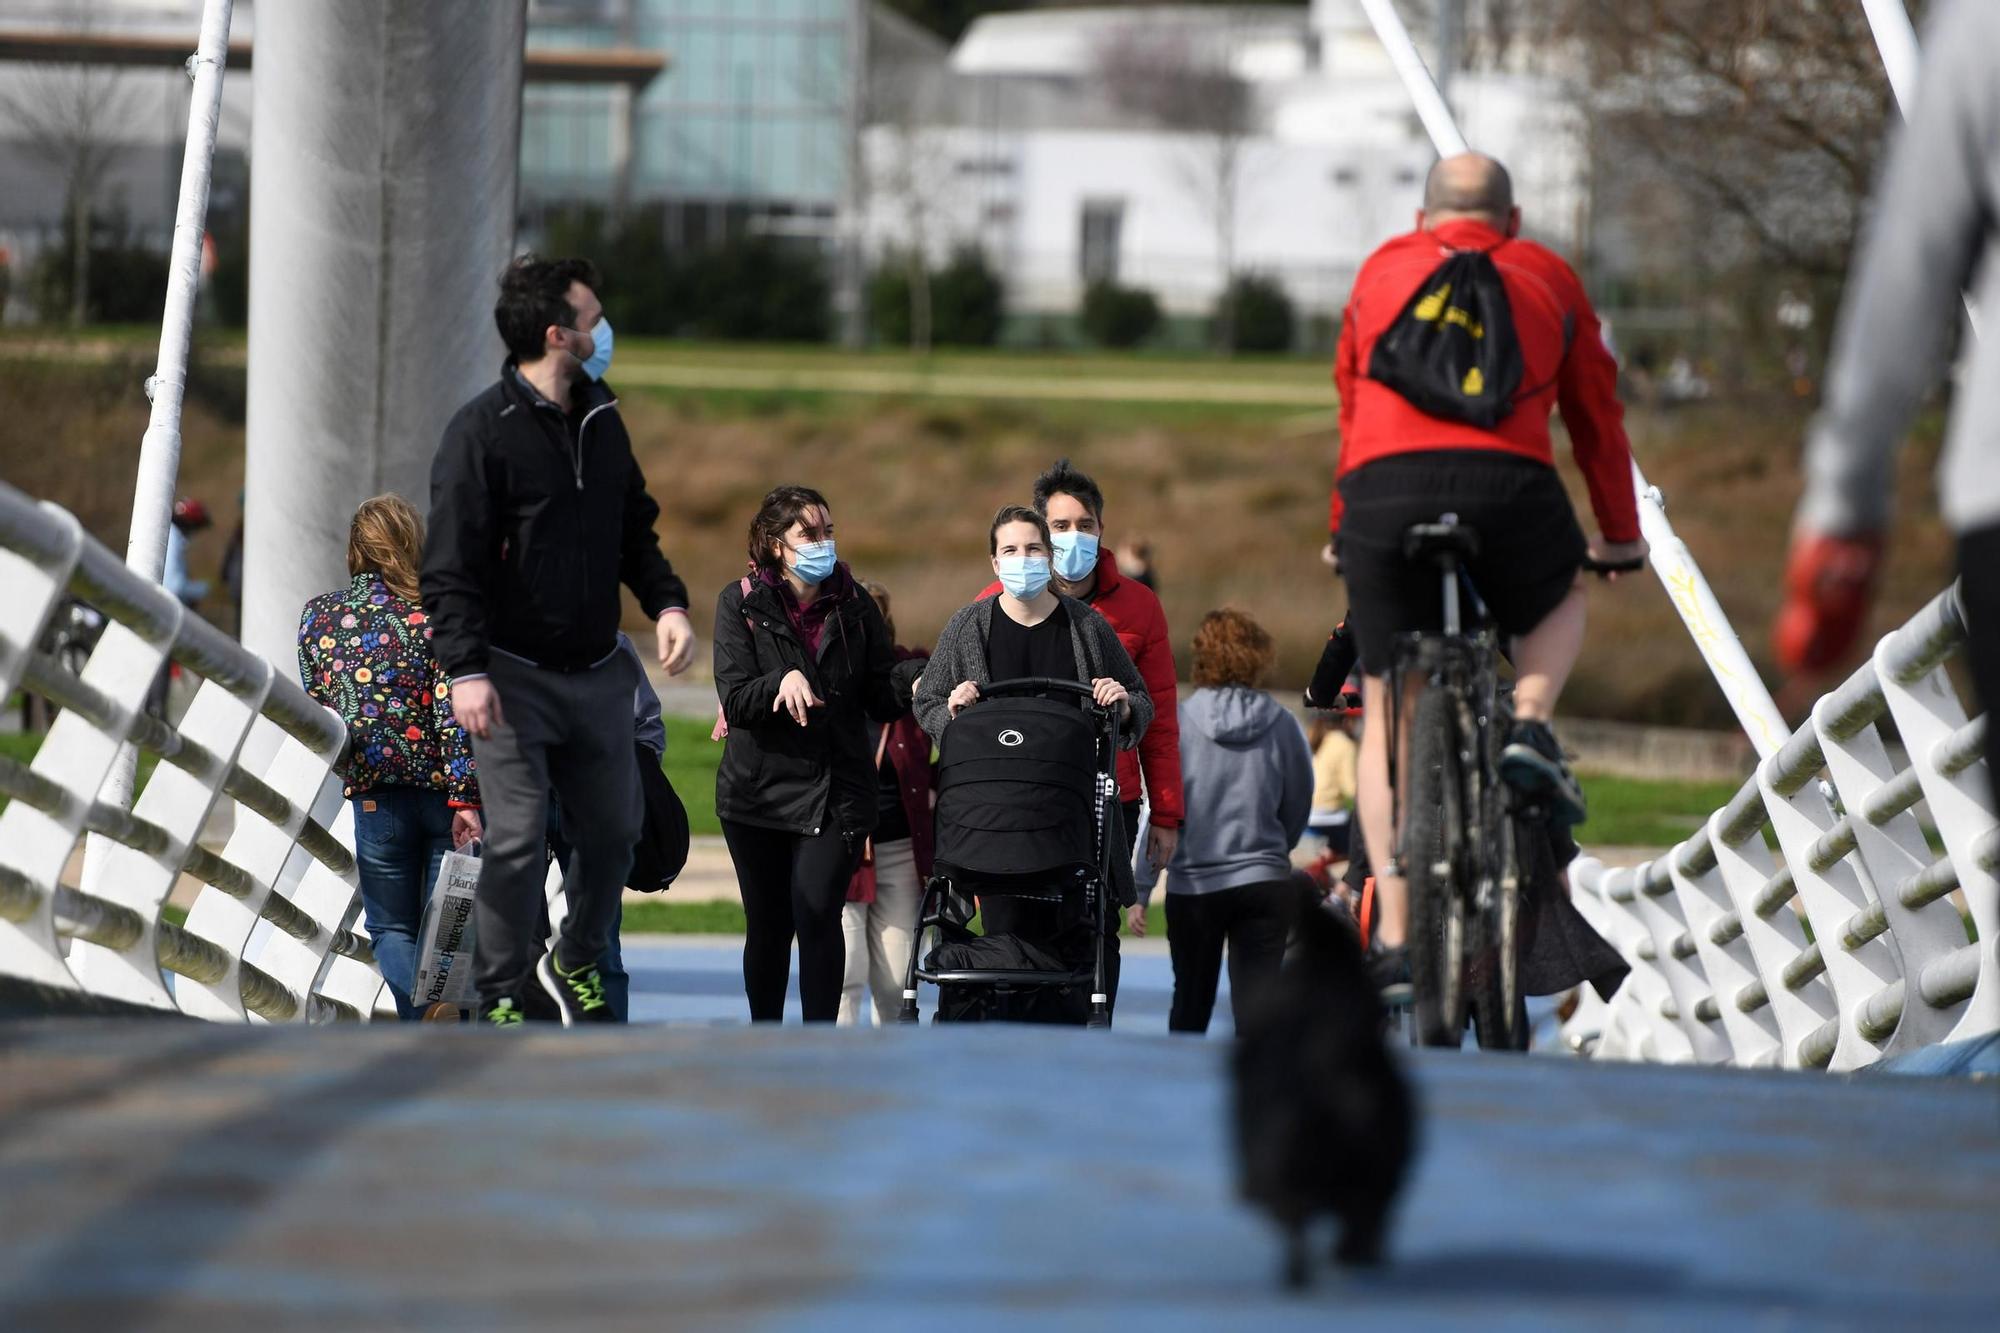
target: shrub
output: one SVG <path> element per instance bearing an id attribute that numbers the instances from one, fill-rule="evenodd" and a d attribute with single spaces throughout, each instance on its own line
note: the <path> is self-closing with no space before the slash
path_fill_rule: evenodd
<path id="1" fill-rule="evenodd" d="M 1162 316 L 1158 301 L 1149 290 L 1122 287 L 1109 281 L 1093 282 L 1086 290 L 1081 313 L 1081 322 L 1087 335 L 1100 346 L 1114 348 L 1133 348 L 1146 341 L 1158 328 Z"/>
<path id="2" fill-rule="evenodd" d="M 1004 319 L 1004 295 L 1000 281 L 977 246 L 957 249 L 947 265 L 930 273 L 931 339 L 933 346 L 992 346 L 998 339 Z M 867 296 L 871 330 L 877 340 L 887 345 L 905 346 L 913 342 L 910 271 L 907 256 L 891 253 L 871 276 Z"/>
<path id="3" fill-rule="evenodd" d="M 709 338 L 811 342 L 826 340 L 830 325 L 830 286 L 823 259 L 816 249 L 784 243 L 775 238 L 755 236 L 731 241 L 698 257 L 688 287 L 695 332 Z"/>
<path id="4" fill-rule="evenodd" d="M 1229 329 L 1228 350 L 1244 352 L 1282 352 L 1291 350 L 1294 344 L 1295 318 L 1293 303 L 1277 278 L 1244 273 L 1232 280 L 1226 300 L 1231 309 L 1225 309 L 1220 301 L 1215 316 L 1219 326 L 1226 322 Z"/>
<path id="5" fill-rule="evenodd" d="M 999 276 L 989 267 L 982 250 L 968 245 L 955 251 L 949 263 L 932 275 L 933 337 L 937 344 L 963 346 L 991 346 L 998 340 L 1004 316 L 1004 295 Z"/>
<path id="6" fill-rule="evenodd" d="M 89 234 L 89 264 L 86 301 L 87 317 L 92 321 L 119 323 L 157 321 L 163 313 L 168 269 L 168 255 L 145 245 L 133 235 L 123 213 L 93 214 Z M 66 217 L 59 240 L 42 251 L 33 267 L 31 285 L 39 318 L 49 323 L 66 319 L 72 305 L 74 230 Z"/>

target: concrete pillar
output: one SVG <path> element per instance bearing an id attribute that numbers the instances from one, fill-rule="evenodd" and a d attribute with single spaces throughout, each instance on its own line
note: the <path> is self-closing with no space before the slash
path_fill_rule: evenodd
<path id="1" fill-rule="evenodd" d="M 497 277 L 513 251 L 520 135 L 525 0 L 346 0 L 257 6 L 252 161 L 244 640 L 281 667 L 292 662 L 299 611 L 306 597 L 344 585 L 346 527 L 358 501 L 391 490 L 427 510 L 429 465 L 444 426 L 459 405 L 496 377 L 504 354 L 491 318 Z"/>

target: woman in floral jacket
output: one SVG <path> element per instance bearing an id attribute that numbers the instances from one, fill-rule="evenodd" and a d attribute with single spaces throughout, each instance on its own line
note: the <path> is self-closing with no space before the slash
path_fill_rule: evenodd
<path id="1" fill-rule="evenodd" d="M 417 934 L 444 852 L 479 836 L 481 828 L 471 746 L 452 714 L 448 684 L 431 656 L 431 629 L 419 602 L 417 570 L 423 539 L 421 518 L 400 496 L 384 495 L 365 501 L 353 516 L 347 550 L 348 587 L 309 599 L 302 613 L 298 644 L 299 673 L 308 694 L 343 717 L 350 741 L 342 773 L 353 809 L 360 886 L 375 956 L 402 1018 L 416 1018 L 410 998 L 416 964 Z"/>

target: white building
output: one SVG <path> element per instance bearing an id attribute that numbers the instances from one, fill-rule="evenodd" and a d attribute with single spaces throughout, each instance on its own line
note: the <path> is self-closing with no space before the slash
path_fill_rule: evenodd
<path id="1" fill-rule="evenodd" d="M 1101 277 L 1153 290 L 1171 314 L 1200 315 L 1212 309 L 1224 283 L 1224 235 L 1217 135 L 1188 127 L 1214 121 L 1149 107 L 1145 53 L 1161 57 L 1157 80 L 1171 98 L 1169 64 L 1230 71 L 1248 93 L 1233 190 L 1235 269 L 1277 276 L 1306 314 L 1338 311 L 1359 264 L 1378 243 L 1410 226 L 1433 154 L 1387 57 L 1355 0 L 1316 0 L 1311 8 L 1170 6 L 1005 13 L 981 18 L 932 70 L 909 50 L 875 53 L 876 103 L 866 135 L 868 236 L 877 251 L 916 242 L 940 257 L 956 244 L 977 243 L 1003 272 L 1015 313 L 1072 313 L 1087 283 Z M 1584 227 L 1585 146 L 1567 102 L 1547 75 L 1511 69 L 1458 75 L 1450 95 L 1472 141 L 1510 165 L 1530 231 L 1560 248 L 1574 249 Z"/>

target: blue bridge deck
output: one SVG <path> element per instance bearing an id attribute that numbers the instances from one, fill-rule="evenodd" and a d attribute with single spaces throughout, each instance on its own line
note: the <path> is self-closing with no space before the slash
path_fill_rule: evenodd
<path id="1" fill-rule="evenodd" d="M 866 1032 L 681 1025 L 579 1034 L 426 1028 L 302 1031 L 79 1019 L 0 1027 L 0 1328 L 887 1327 L 896 1322 L 1084 1328 L 1323 1327 L 1335 1317 L 1394 1327 L 1989 1326 L 2000 1289 L 2000 1086 L 1952 1080 L 1745 1073 L 1442 1054 L 1413 1061 L 1427 1109 L 1426 1152 L 1401 1217 L 1391 1268 L 1368 1278 L 1327 1279 L 1303 1299 L 1278 1292 L 1273 1236 L 1231 1197 L 1220 1045 L 1137 1034 L 1000 1028 Z"/>

